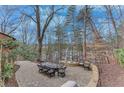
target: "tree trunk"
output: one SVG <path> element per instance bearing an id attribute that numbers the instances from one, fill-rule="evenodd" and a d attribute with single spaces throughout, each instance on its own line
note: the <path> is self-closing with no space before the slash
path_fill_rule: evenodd
<path id="1" fill-rule="evenodd" d="M 97 29 L 95 24 L 91 18 L 89 21 L 89 23 L 90 25 L 94 35 L 94 41 L 95 43 L 99 43 L 102 42 L 102 39 Z"/>
<path id="2" fill-rule="evenodd" d="M 42 60 L 42 43 L 39 39 L 38 42 L 38 58 Z"/>
<path id="3" fill-rule="evenodd" d="M 4 81 L 3 83 L 2 79 L 1 75 L 2 77 L 2 69 L 1 71 L 2 67 L 1 69 L 2 56 L 2 45 L 0 45 L 0 87 L 4 86 Z"/>
<path id="4" fill-rule="evenodd" d="M 111 7 L 110 6 L 110 5 L 104 7 L 107 9 L 107 10 L 110 17 L 110 19 L 112 23 L 114 30 L 115 28 L 116 37 L 116 41 L 115 41 L 117 49 L 119 46 L 118 47 L 119 43 L 118 34 L 117 30 L 116 23 L 113 16 Z"/>
<path id="5" fill-rule="evenodd" d="M 86 34 L 87 22 L 87 14 L 88 6 L 86 4 L 85 8 L 85 12 L 84 21 L 84 35 L 83 48 L 83 60 L 85 63 L 86 59 Z"/>
<path id="6" fill-rule="evenodd" d="M 2 80 L 1 75 L 1 69 L 2 57 L 2 45 L 0 45 L 0 83 L 1 83 L 1 78 Z M 0 85 L 1 85 L 1 84 L 0 84 Z"/>
<path id="7" fill-rule="evenodd" d="M 84 35 L 83 48 L 83 60 L 86 61 L 86 25 L 85 27 Z"/>
<path id="8" fill-rule="evenodd" d="M 118 49 L 118 41 L 119 43 L 118 38 L 118 34 L 116 24 L 112 14 L 112 11 L 110 6 L 108 6 L 109 10 L 110 17 L 114 28 L 115 29 L 116 37 L 117 35 L 116 39 L 116 43 Z"/>
<path id="9" fill-rule="evenodd" d="M 38 5 L 36 5 L 36 17 L 37 25 L 36 23 L 37 27 L 37 32 L 38 46 L 38 55 L 39 59 L 41 59 L 42 49 L 42 43 L 41 38 L 41 34 L 40 21 L 40 10 Z"/>

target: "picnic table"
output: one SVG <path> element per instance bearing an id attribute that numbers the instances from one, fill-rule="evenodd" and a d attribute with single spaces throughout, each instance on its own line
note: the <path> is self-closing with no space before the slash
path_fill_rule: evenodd
<path id="1" fill-rule="evenodd" d="M 46 62 L 41 63 L 42 66 L 45 66 L 52 69 L 57 69 L 61 68 L 61 65 L 56 63 Z"/>
<path id="2" fill-rule="evenodd" d="M 44 73 L 51 77 L 55 76 L 56 72 L 58 73 L 58 76 L 63 77 L 65 76 L 65 71 L 66 67 L 62 64 L 56 63 L 47 62 L 43 62 L 43 63 L 38 64 L 39 71 L 40 73 Z"/>

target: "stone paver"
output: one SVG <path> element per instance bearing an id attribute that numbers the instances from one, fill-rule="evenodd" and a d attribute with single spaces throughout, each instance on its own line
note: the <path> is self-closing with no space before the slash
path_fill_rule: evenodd
<path id="1" fill-rule="evenodd" d="M 92 72 L 90 71 L 85 70 L 81 67 L 67 67 L 66 72 L 66 76 L 63 78 L 61 78 L 57 76 L 50 78 L 43 74 L 40 74 L 38 71 L 38 69 L 37 64 L 29 61 L 17 61 L 16 64 L 20 65 L 20 69 L 16 72 L 16 78 L 20 87 L 59 87 L 63 84 L 69 80 L 75 81 L 81 86 L 86 86 L 88 83 L 90 81 Z"/>

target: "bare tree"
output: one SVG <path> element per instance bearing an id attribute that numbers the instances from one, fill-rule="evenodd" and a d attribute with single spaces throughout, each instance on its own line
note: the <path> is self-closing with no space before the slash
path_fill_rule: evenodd
<path id="1" fill-rule="evenodd" d="M 19 26 L 21 22 L 20 17 L 22 17 L 19 12 L 18 15 L 16 15 L 19 8 L 16 6 L 1 6 L 0 9 L 1 14 L 0 19 L 0 28 L 1 32 L 9 34 L 13 33 L 15 30 L 16 32 L 16 30 Z"/>
<path id="2" fill-rule="evenodd" d="M 43 59 L 42 58 L 42 52 L 43 40 L 45 33 L 46 32 L 48 27 L 54 16 L 57 12 L 58 11 L 61 9 L 64 9 L 62 8 L 55 9 L 54 6 L 52 6 L 50 7 L 51 11 L 49 11 L 49 13 L 47 17 L 44 22 L 42 29 L 41 28 L 41 24 L 42 26 L 41 21 L 41 17 L 40 6 L 38 5 L 34 6 L 33 7 L 35 15 L 35 18 L 34 18 L 30 15 L 26 14 L 28 13 L 22 13 L 25 15 L 28 17 L 29 17 L 36 23 L 37 33 L 38 47 L 39 58 Z"/>
<path id="3" fill-rule="evenodd" d="M 112 11 L 112 7 L 109 5 L 107 5 L 103 7 L 107 8 L 106 9 L 108 15 L 111 21 L 116 34 L 116 46 L 118 47 L 119 44 L 117 43 L 119 43 L 118 38 L 118 33 L 116 24 Z M 120 11 L 120 13 L 121 13 L 121 12 Z"/>
<path id="4" fill-rule="evenodd" d="M 94 22 L 93 21 L 91 13 L 92 9 L 92 8 L 89 7 L 91 6 L 86 5 L 85 6 L 81 8 L 78 16 L 78 19 L 80 22 L 81 20 L 84 26 L 83 27 L 84 31 L 84 35 L 83 38 L 84 36 L 83 47 L 83 59 L 86 60 L 87 58 L 86 49 L 87 45 L 86 47 L 87 42 L 86 44 L 87 40 L 86 42 L 87 38 L 86 35 L 87 37 L 87 29 L 90 28 L 90 29 L 93 33 L 94 37 L 94 41 L 95 43 L 100 42 L 101 42 L 101 37 Z"/>
<path id="5" fill-rule="evenodd" d="M 66 19 L 65 26 L 69 26 L 72 31 L 72 37 L 71 35 L 72 39 L 73 42 L 71 42 L 72 44 L 71 43 L 72 47 L 71 45 L 72 51 L 72 60 L 74 60 L 73 55 L 74 57 L 74 45 L 76 45 L 77 41 L 76 43 L 77 38 L 76 35 L 77 31 L 77 27 L 76 24 L 77 26 L 76 22 L 77 24 L 76 19 L 76 6 L 74 5 L 72 5 L 68 7 L 67 15 Z"/>
<path id="6" fill-rule="evenodd" d="M 35 33 L 36 34 L 35 28 L 36 27 L 32 26 L 32 20 L 28 18 L 25 16 L 23 16 L 21 20 L 22 20 L 22 23 L 20 25 L 19 30 L 18 28 L 19 33 L 18 37 L 19 35 L 19 40 L 23 42 L 22 43 L 27 45 L 30 44 L 35 44 L 36 42 L 35 43 L 36 39 Z"/>

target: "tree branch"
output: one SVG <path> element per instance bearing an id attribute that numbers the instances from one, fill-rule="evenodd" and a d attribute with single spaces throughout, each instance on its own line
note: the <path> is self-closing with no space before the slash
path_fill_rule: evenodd
<path id="1" fill-rule="evenodd" d="M 30 18 L 36 23 L 38 22 L 31 16 L 23 12 L 22 14 Z"/>
<path id="2" fill-rule="evenodd" d="M 60 10 L 64 8 L 60 8 L 54 11 L 54 7 L 53 10 L 53 12 L 48 16 L 43 27 L 43 31 L 41 37 L 40 37 L 42 41 L 44 36 L 44 35 L 47 28 L 51 21 L 54 16 L 55 13 Z"/>

